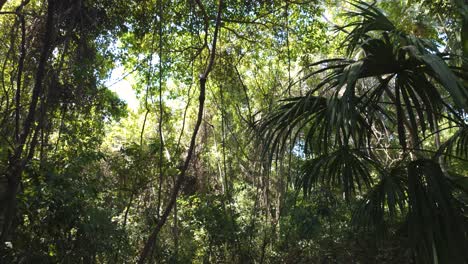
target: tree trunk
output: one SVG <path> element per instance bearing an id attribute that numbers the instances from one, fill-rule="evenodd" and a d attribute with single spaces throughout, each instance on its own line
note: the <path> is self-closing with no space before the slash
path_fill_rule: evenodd
<path id="1" fill-rule="evenodd" d="M 1 11 L 3 7 L 7 0 L 0 0 L 0 11 Z"/>
<path id="2" fill-rule="evenodd" d="M 148 238 L 142 251 L 139 258 L 138 263 L 141 264 L 145 263 L 146 259 L 153 248 L 156 239 L 161 229 L 166 222 L 170 214 L 176 203 L 177 197 L 183 182 L 193 154 L 196 142 L 196 139 L 203 117 L 205 98 L 206 84 L 207 78 L 213 67 L 215 57 L 217 40 L 221 22 L 221 15 L 223 0 L 219 0 L 218 10 L 213 38 L 212 48 L 210 52 L 209 61 L 204 73 L 200 76 L 199 81 L 200 85 L 199 106 L 197 119 L 191 139 L 187 155 L 180 173 L 177 178 L 173 191 L 166 207 L 163 213 L 160 217 L 155 228 Z"/>
<path id="3" fill-rule="evenodd" d="M 3 243 L 11 232 L 12 223 L 16 212 L 16 195 L 21 182 L 21 178 L 24 168 L 28 161 L 28 155 L 23 158 L 23 153 L 26 142 L 31 133 L 31 129 L 36 118 L 37 106 L 39 98 L 43 91 L 43 80 L 45 76 L 45 69 L 51 48 L 51 40 L 53 37 L 53 13 L 55 0 L 49 0 L 48 3 L 46 23 L 45 31 L 43 35 L 42 47 L 35 78 L 35 83 L 33 88 L 31 101 L 29 105 L 29 110 L 20 135 L 16 135 L 17 138 L 14 152 L 9 160 L 9 164 L 7 169 L 6 176 L 8 183 L 6 198 L 2 203 L 3 207 L 3 220 L 0 238 L 0 243 Z M 33 139 L 30 148 L 30 153 L 34 152 L 35 142 Z"/>
<path id="4" fill-rule="evenodd" d="M 464 58 L 462 65 L 465 70 L 468 70 L 468 23 L 468 10 L 463 13 L 462 15 L 462 21 L 461 34 L 462 54 Z"/>

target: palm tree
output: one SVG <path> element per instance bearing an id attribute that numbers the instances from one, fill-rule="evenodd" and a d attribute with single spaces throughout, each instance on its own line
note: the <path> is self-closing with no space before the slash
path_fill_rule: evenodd
<path id="1" fill-rule="evenodd" d="M 320 68 L 306 75 L 304 79 L 315 77 L 320 81 L 303 96 L 284 99 L 275 110 L 262 120 L 259 127 L 264 137 L 265 147 L 271 160 L 274 154 L 300 142 L 307 159 L 296 182 L 306 197 L 317 184 L 331 188 L 339 186 L 347 200 L 356 199 L 356 194 L 363 196 L 353 214 L 353 223 L 358 227 L 384 232 L 389 219 L 399 218 L 404 219 L 401 229 L 408 237 L 415 261 L 419 263 L 464 263 L 468 261 L 466 202 L 468 191 L 467 176 L 454 173 L 449 160 L 455 159 L 464 166 L 461 171 L 465 173 L 468 159 L 468 128 L 466 111 L 468 107 L 468 75 L 461 67 L 454 65 L 458 58 L 453 55 L 440 53 L 435 42 L 400 31 L 376 6 L 362 2 L 352 2 L 355 10 L 346 13 L 351 23 L 338 29 L 347 33 L 344 44 L 347 50 L 347 58 L 329 59 L 312 64 L 308 69 L 319 66 Z M 454 134 L 446 142 L 440 143 L 440 125 L 449 123 Z M 437 140 L 436 144 L 428 144 L 430 140 Z"/>

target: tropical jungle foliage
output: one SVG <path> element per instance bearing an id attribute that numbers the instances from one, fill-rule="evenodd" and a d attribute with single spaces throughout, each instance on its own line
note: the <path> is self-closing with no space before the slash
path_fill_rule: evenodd
<path id="1" fill-rule="evenodd" d="M 468 263 L 468 2 L 461 0 L 388 0 L 384 1 L 282 0 L 175 0 L 0 0 L 0 263 Z"/>

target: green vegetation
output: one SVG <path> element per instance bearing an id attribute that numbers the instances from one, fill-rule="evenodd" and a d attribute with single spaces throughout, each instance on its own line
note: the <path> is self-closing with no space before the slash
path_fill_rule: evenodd
<path id="1" fill-rule="evenodd" d="M 115 0 L 0 0 L 0 263 L 442 263 L 468 263 L 468 74 L 467 39 L 468 4 L 462 0 L 315 1 L 155 0 L 133 1 Z"/>

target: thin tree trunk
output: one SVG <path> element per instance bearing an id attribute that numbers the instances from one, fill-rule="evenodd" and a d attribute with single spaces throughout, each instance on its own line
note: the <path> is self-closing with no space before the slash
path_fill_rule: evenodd
<path id="1" fill-rule="evenodd" d="M 464 60 L 461 66 L 466 70 L 468 70 L 468 22 L 468 8 L 465 8 L 464 10 L 463 8 L 462 19 L 461 35 L 462 53 Z"/>
<path id="2" fill-rule="evenodd" d="M 190 163 L 196 143 L 196 138 L 202 121 L 204 108 L 206 85 L 207 78 L 212 69 L 214 62 L 217 42 L 221 19 L 221 15 L 223 0 L 219 0 L 218 12 L 217 15 L 215 29 L 213 37 L 213 41 L 208 64 L 204 73 L 199 77 L 200 88 L 199 103 L 199 107 L 197 119 L 192 136 L 186 159 L 177 178 L 173 191 L 166 207 L 163 213 L 159 219 L 155 228 L 148 238 L 138 260 L 139 264 L 145 263 L 146 260 L 153 247 L 157 237 L 161 229 L 166 222 L 175 204 L 180 189 L 185 178 L 185 175 Z"/>
<path id="3" fill-rule="evenodd" d="M 53 30 L 53 20 L 54 0 L 49 0 L 48 3 L 46 25 L 45 31 L 43 37 L 43 44 L 39 60 L 30 104 L 28 114 L 24 122 L 24 125 L 21 133 L 18 137 L 13 155 L 9 160 L 9 164 L 6 175 L 8 180 L 8 186 L 5 204 L 4 221 L 0 238 L 0 243 L 3 243 L 6 239 L 10 231 L 12 222 L 16 211 L 16 196 L 18 188 L 21 182 L 21 176 L 25 166 L 28 162 L 28 158 L 22 158 L 25 143 L 31 133 L 31 129 L 36 115 L 37 105 L 40 96 L 43 90 L 43 80 L 45 76 L 45 69 L 50 50 Z M 31 146 L 29 151 L 34 150 L 34 146 Z"/>
<path id="4" fill-rule="evenodd" d="M 20 111 L 21 91 L 22 75 L 24 66 L 24 62 L 26 54 L 26 35 L 25 20 L 23 15 L 20 16 L 21 32 L 21 41 L 20 56 L 18 64 L 17 82 L 17 86 L 15 100 L 15 142 L 19 141 Z"/>
<path id="5" fill-rule="evenodd" d="M 159 3 L 159 45 L 159 115 L 158 130 L 160 143 L 159 150 L 159 172 L 158 191 L 157 217 L 160 218 L 161 201 L 161 197 L 163 181 L 163 150 L 164 146 L 163 131 L 163 116 L 162 91 L 163 65 L 162 67 L 163 62 L 162 47 L 163 44 L 162 39 L 163 34 L 162 30 L 163 26 L 163 9 L 162 0 Z"/>

